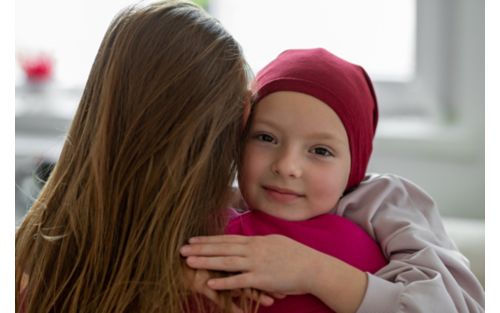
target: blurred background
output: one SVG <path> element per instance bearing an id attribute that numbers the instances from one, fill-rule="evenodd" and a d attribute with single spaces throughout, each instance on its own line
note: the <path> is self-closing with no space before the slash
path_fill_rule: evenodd
<path id="1" fill-rule="evenodd" d="M 484 285 L 484 20 L 484 0 L 307 0 L 207 0 L 197 2 L 219 19 L 240 43 L 254 73 L 285 49 L 324 47 L 341 57 L 363 66 L 374 81 L 380 109 L 380 120 L 369 172 L 394 173 L 414 181 L 435 199 L 449 233 L 469 259 L 475 273 Z M 16 36 L 16 179 L 15 184 L 16 226 L 21 221 L 56 162 L 100 42 L 112 18 L 119 10 L 135 1 L 59 0 L 45 1 L 17 0 L 15 18 Z"/>

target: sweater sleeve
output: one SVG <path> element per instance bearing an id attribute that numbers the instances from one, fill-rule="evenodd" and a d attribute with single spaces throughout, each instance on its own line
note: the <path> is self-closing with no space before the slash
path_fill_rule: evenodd
<path id="1" fill-rule="evenodd" d="M 343 197 L 338 206 L 336 213 L 353 221 L 366 230 L 380 245 L 385 256 L 390 262 L 374 274 L 368 274 L 368 284 L 364 299 L 356 313 L 425 312 L 484 312 L 484 290 L 470 269 L 468 260 L 461 254 L 445 230 L 439 213 L 432 199 L 423 191 L 411 182 L 394 175 L 369 175 L 355 190 Z"/>

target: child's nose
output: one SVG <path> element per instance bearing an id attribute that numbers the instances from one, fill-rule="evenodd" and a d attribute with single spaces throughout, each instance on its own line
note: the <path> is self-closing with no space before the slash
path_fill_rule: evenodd
<path id="1" fill-rule="evenodd" d="M 274 174 L 282 176 L 285 178 L 287 177 L 292 178 L 297 178 L 301 177 L 302 173 L 300 158 L 297 154 L 290 151 L 285 151 L 278 155 L 272 165 L 272 170 Z"/>

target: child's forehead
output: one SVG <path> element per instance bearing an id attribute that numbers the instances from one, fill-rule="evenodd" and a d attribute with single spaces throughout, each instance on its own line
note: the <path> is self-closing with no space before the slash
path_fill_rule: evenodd
<path id="1" fill-rule="evenodd" d="M 312 111 L 316 111 L 320 110 L 324 112 L 333 112 L 336 116 L 337 114 L 336 110 L 320 99 L 311 94 L 295 91 L 289 91 L 286 90 L 282 91 L 277 91 L 270 94 L 259 100 L 258 102 L 254 104 L 254 110 L 258 111 L 279 110 L 284 114 L 288 111 L 303 107 L 304 111 L 306 114 Z M 282 104 L 282 106 L 271 106 L 268 104 Z"/>
<path id="2" fill-rule="evenodd" d="M 333 137 L 337 137 L 338 132 L 344 133 L 346 132 L 342 121 L 332 108 L 322 101 L 312 96 L 303 93 L 286 91 L 280 91 L 269 95 L 265 97 L 256 105 L 253 124 L 262 125 L 266 125 L 278 129 L 285 130 L 289 132 L 311 137 L 312 136 L 319 138 Z"/>

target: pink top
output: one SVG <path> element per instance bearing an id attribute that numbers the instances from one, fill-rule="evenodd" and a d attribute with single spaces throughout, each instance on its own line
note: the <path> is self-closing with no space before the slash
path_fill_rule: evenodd
<path id="1" fill-rule="evenodd" d="M 281 234 L 324 253 L 338 258 L 366 272 L 373 273 L 385 266 L 387 262 L 376 242 L 361 228 L 347 219 L 333 214 L 326 214 L 303 221 L 288 221 L 257 211 L 249 211 L 242 214 L 233 216 L 226 229 L 226 234 L 236 234 L 250 236 L 258 235 Z M 295 296 L 288 296 L 281 300 L 277 299 L 271 307 L 260 307 L 259 313 L 298 312 L 304 313 L 311 312 L 333 312 L 328 307 L 315 297 L 311 295 L 299 295 Z"/>

